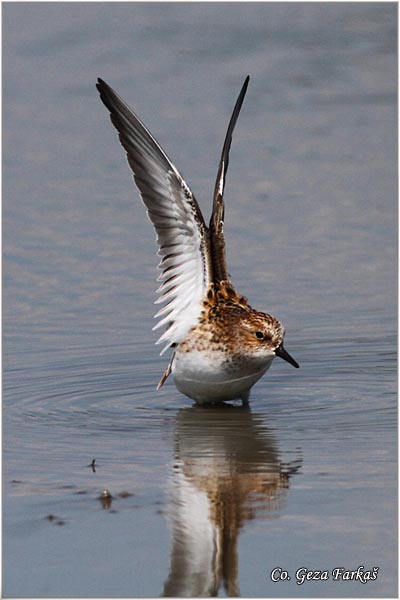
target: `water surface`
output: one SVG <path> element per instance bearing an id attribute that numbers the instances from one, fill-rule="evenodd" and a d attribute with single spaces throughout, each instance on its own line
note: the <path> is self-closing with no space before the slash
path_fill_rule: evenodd
<path id="1" fill-rule="evenodd" d="M 4 289 L 3 500 L 3 592 L 6 597 L 114 597 L 230 595 L 253 597 L 385 597 L 397 595 L 397 491 L 396 355 L 397 225 L 396 4 L 306 4 L 10 3 L 3 6 Z M 233 142 L 226 192 L 227 249 L 232 280 L 254 307 L 273 313 L 286 325 L 285 345 L 301 366 L 298 371 L 279 359 L 252 391 L 250 411 L 238 405 L 199 409 L 167 383 L 158 393 L 155 388 L 167 362 L 154 345 L 157 331 L 151 333 L 156 265 L 154 235 L 141 205 L 122 152 L 93 84 L 99 75 L 111 84 L 137 111 L 188 180 L 207 219 L 219 155 L 231 109 L 246 74 L 252 79 Z M 362 564 L 365 571 L 379 567 L 377 581 L 333 580 L 332 569 L 356 570 Z M 295 583 L 297 569 L 328 570 L 329 580 Z M 273 583 L 269 574 L 278 566 L 291 578 Z"/>

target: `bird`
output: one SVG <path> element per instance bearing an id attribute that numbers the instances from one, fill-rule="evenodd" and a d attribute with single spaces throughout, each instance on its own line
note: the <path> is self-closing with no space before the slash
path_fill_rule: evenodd
<path id="1" fill-rule="evenodd" d="M 165 328 L 156 344 L 166 344 L 161 354 L 170 348 L 174 352 L 157 386 L 158 391 L 171 374 L 177 390 L 199 404 L 217 403 L 238 400 L 248 406 L 251 387 L 267 372 L 276 355 L 299 369 L 299 365 L 285 349 L 283 343 L 285 331 L 280 321 L 270 314 L 253 309 L 246 298 L 235 290 L 227 271 L 224 229 L 224 192 L 233 132 L 251 79 L 247 75 L 235 104 L 228 126 L 223 146 L 214 189 L 211 218 L 207 226 L 194 194 L 183 177 L 157 141 L 131 108 L 105 81 L 99 78 L 96 85 L 102 101 L 110 114 L 111 121 L 118 133 L 136 184 L 156 234 L 160 271 L 157 304 L 163 304 L 154 318 L 161 318 L 153 329 Z"/>

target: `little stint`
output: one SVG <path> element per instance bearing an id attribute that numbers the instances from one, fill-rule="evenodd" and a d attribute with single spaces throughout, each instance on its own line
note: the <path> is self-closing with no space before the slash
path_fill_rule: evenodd
<path id="1" fill-rule="evenodd" d="M 165 343 L 164 351 L 173 347 L 173 355 L 158 385 L 158 390 L 171 373 L 178 390 L 198 403 L 218 402 L 240 399 L 247 404 L 251 388 L 269 368 L 275 356 L 282 358 L 295 367 L 300 367 L 283 347 L 284 328 L 274 316 L 253 309 L 245 297 L 237 293 L 229 279 L 226 265 L 224 231 L 224 191 L 233 131 L 250 81 L 247 76 L 240 92 L 229 123 L 223 147 L 215 186 L 211 219 L 207 226 L 194 195 L 182 176 L 152 135 L 125 102 L 100 78 L 97 84 L 101 99 L 110 112 L 111 120 L 118 133 L 150 220 L 155 228 L 161 261 L 159 265 L 161 285 L 157 291 L 160 295 L 155 303 L 166 303 L 155 316 L 162 318 L 153 329 L 166 328 L 157 343 Z"/>

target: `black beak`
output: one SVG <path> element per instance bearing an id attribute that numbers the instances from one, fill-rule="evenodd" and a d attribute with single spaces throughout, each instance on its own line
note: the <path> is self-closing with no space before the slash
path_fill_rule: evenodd
<path id="1" fill-rule="evenodd" d="M 275 351 L 275 355 L 283 359 L 288 362 L 296 368 L 299 368 L 299 364 L 292 358 L 288 352 L 284 349 L 283 344 L 281 344 L 281 345 L 277 347 Z"/>

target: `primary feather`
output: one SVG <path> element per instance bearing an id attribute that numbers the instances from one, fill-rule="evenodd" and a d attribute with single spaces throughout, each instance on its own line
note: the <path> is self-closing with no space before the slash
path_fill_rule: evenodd
<path id="1" fill-rule="evenodd" d="M 159 247 L 158 254 L 162 257 L 159 266 L 162 272 L 158 279 L 162 283 L 157 291 L 160 295 L 156 303 L 168 302 L 155 316 L 162 318 L 153 329 L 164 326 L 167 328 L 156 343 L 166 343 L 162 353 L 172 345 L 178 343 L 198 320 L 202 309 L 201 304 L 212 278 L 211 269 L 210 247 L 208 231 L 196 199 L 184 179 L 151 134 L 135 114 L 107 83 L 99 78 L 97 86 L 101 99 L 110 112 L 111 120 L 118 132 L 121 143 L 126 151 L 129 164 L 149 217 L 155 229 Z"/>

